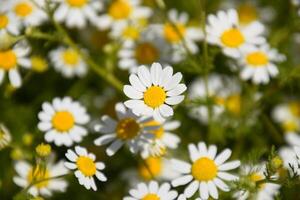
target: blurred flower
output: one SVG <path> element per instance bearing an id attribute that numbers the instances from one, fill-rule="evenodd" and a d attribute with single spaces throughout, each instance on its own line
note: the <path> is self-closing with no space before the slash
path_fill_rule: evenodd
<path id="1" fill-rule="evenodd" d="M 42 58 L 44 57 L 33 55 L 35 56 L 31 56 L 31 58 L 32 70 L 39 73 L 45 72 L 48 68 L 48 64 L 45 58 Z"/>
<path id="2" fill-rule="evenodd" d="M 18 68 L 21 67 L 27 68 L 27 69 L 31 68 L 31 63 L 29 58 L 27 57 L 30 51 L 30 48 L 25 44 L 21 43 L 17 43 L 17 44 L 10 48 L 6 50 L 0 50 L 0 84 L 2 83 L 4 78 L 5 72 L 9 73 L 8 74 L 9 79 L 12 85 L 17 88 L 21 86 L 22 82 L 19 72 Z"/>
<path id="3" fill-rule="evenodd" d="M 299 146 L 289 147 L 291 146 L 284 146 L 279 149 L 279 154 L 283 161 L 283 164 L 286 170 L 287 169 L 290 173 L 291 175 L 295 175 L 292 173 L 296 172 L 299 176 L 300 172 L 300 151 Z"/>
<path id="4" fill-rule="evenodd" d="M 40 143 L 42 144 L 39 144 L 36 148 L 36 153 L 41 157 L 46 157 L 50 155 L 51 151 L 51 146 L 48 144 Z"/>
<path id="5" fill-rule="evenodd" d="M 171 162 L 173 163 L 174 169 L 183 174 L 181 177 L 177 178 L 172 181 L 172 185 L 175 187 L 182 185 L 190 184 L 184 189 L 184 195 L 188 198 L 192 197 L 199 189 L 199 194 L 202 199 L 208 199 L 210 195 L 213 199 L 218 199 L 218 192 L 217 187 L 223 191 L 229 191 L 229 187 L 221 180 L 231 181 L 238 180 L 238 177 L 227 172 L 226 171 L 234 169 L 240 166 L 240 161 L 235 161 L 225 162 L 229 158 L 231 154 L 231 150 L 226 149 L 217 156 L 217 148 L 214 144 L 207 147 L 205 143 L 199 141 L 198 147 L 193 144 L 189 144 L 188 148 L 190 153 L 190 158 L 193 163 L 192 164 L 182 161 L 176 159 L 172 159 Z"/>
<path id="6" fill-rule="evenodd" d="M 53 64 L 56 71 L 61 72 L 64 77 L 69 78 L 76 76 L 77 76 L 81 77 L 85 75 L 87 71 L 87 66 L 85 62 L 83 60 L 81 56 L 77 51 L 71 48 L 59 47 L 59 48 L 50 52 L 50 58 Z"/>
<path id="7" fill-rule="evenodd" d="M 238 14 L 239 22 L 241 25 L 248 25 L 258 20 L 258 16 L 257 9 L 254 4 L 249 3 L 246 3 L 239 5 L 237 9 Z"/>
<path id="8" fill-rule="evenodd" d="M 11 135 L 7 128 L 2 124 L 0 124 L 0 150 L 4 149 L 6 147 L 10 144 L 11 140 L 12 140 Z"/>
<path id="9" fill-rule="evenodd" d="M 24 155 L 23 151 L 21 150 L 23 149 L 18 148 L 14 148 L 10 153 L 10 157 L 14 160 L 18 160 L 23 159 Z"/>
<path id="10" fill-rule="evenodd" d="M 30 146 L 32 143 L 34 138 L 33 134 L 29 133 L 25 133 L 22 137 L 22 141 L 26 146 Z"/>
<path id="11" fill-rule="evenodd" d="M 20 22 L 11 14 L 13 13 L 4 12 L 0 10 L 0 35 L 5 34 L 19 35 L 20 33 Z"/>
<path id="12" fill-rule="evenodd" d="M 153 63 L 150 70 L 144 66 L 139 66 L 137 74 L 131 74 L 129 78 L 131 85 L 125 85 L 123 91 L 127 97 L 132 98 L 124 103 L 128 108 L 133 109 L 133 113 L 140 115 L 153 116 L 156 121 L 163 122 L 167 117 L 173 116 L 174 112 L 170 105 L 176 105 L 184 100 L 184 95 L 180 95 L 186 90 L 185 84 L 180 84 L 183 75 L 179 72 L 173 75 L 173 67 L 168 66 L 163 69 L 159 63 Z"/>
<path id="13" fill-rule="evenodd" d="M 117 116 L 117 120 L 115 120 L 110 117 L 106 115 L 101 118 L 102 122 L 94 127 L 96 131 L 105 134 L 101 136 L 94 141 L 94 144 L 98 146 L 107 145 L 105 144 L 111 143 L 110 145 L 106 150 L 107 155 L 110 156 L 114 155 L 123 145 L 125 143 L 128 145 L 129 149 L 132 153 L 136 153 L 143 148 L 144 144 L 148 142 L 149 138 L 153 137 L 150 131 L 155 130 L 156 126 L 146 126 L 146 123 L 152 119 L 147 118 L 139 117 L 132 113 L 132 111 L 126 108 L 123 103 L 118 103 L 115 105 L 115 109 Z"/>
<path id="14" fill-rule="evenodd" d="M 70 169 L 72 170 L 76 170 L 74 175 L 78 178 L 79 184 L 84 186 L 88 190 L 92 188 L 95 192 L 97 189 L 94 179 L 95 175 L 99 181 L 105 182 L 107 179 L 103 173 L 99 170 L 103 170 L 105 167 L 104 163 L 100 162 L 95 162 L 96 158 L 96 156 L 92 153 L 87 152 L 85 148 L 78 146 L 75 147 L 75 153 L 73 150 L 69 149 L 65 155 L 69 161 L 65 162 L 65 166 Z"/>
<path id="15" fill-rule="evenodd" d="M 53 177 L 61 176 L 67 174 L 68 170 L 64 166 L 62 160 L 56 164 L 48 163 L 46 167 L 42 167 L 41 165 L 31 166 L 28 162 L 24 161 L 18 161 L 15 165 L 15 169 L 18 175 L 13 178 L 13 181 L 19 186 L 23 188 L 27 188 L 30 184 L 34 184 L 27 190 L 31 195 L 36 196 L 40 195 L 43 196 L 51 196 L 53 191 L 57 191 L 64 192 L 68 184 L 65 180 L 61 179 L 50 179 Z"/>
<path id="16" fill-rule="evenodd" d="M 87 135 L 87 130 L 83 126 L 89 122 L 90 118 L 85 108 L 78 102 L 74 101 L 69 97 L 65 97 L 61 99 L 59 98 L 54 98 L 51 104 L 47 102 L 42 104 L 42 111 L 38 115 L 40 121 L 38 125 L 39 130 L 45 132 L 45 140 L 48 142 L 54 142 L 58 146 L 64 145 L 67 146 L 71 146 L 74 142 L 76 143 L 81 142 L 82 138 Z"/>
<path id="17" fill-rule="evenodd" d="M 157 181 L 150 181 L 148 185 L 144 183 L 140 183 L 138 184 L 136 189 L 131 189 L 129 192 L 131 196 L 125 197 L 124 196 L 123 200 L 141 200 L 139 199 L 148 200 L 173 200 L 177 197 L 177 193 L 175 190 L 171 190 L 170 191 L 171 187 L 168 183 L 163 183 L 160 187 Z"/>

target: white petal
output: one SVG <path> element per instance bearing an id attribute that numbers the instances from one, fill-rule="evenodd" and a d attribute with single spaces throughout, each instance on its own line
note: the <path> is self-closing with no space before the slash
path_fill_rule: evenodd
<path id="1" fill-rule="evenodd" d="M 121 140 L 117 140 L 113 142 L 106 150 L 106 152 L 108 156 L 112 156 L 122 147 L 123 143 Z"/>
<path id="2" fill-rule="evenodd" d="M 185 175 L 183 176 L 182 176 L 173 180 L 171 183 L 172 183 L 173 187 L 178 187 L 176 186 L 184 185 L 190 182 L 193 178 L 193 176 L 191 175 Z"/>
<path id="3" fill-rule="evenodd" d="M 227 149 L 226 149 L 220 153 L 216 158 L 215 161 L 216 165 L 218 165 L 218 166 L 224 163 L 231 155 L 231 150 Z"/>
<path id="4" fill-rule="evenodd" d="M 168 97 L 165 101 L 167 104 L 172 105 L 176 105 L 180 103 L 184 100 L 184 96 L 182 95 L 180 96 L 176 96 Z"/>
<path id="5" fill-rule="evenodd" d="M 125 85 L 123 89 L 124 92 L 127 97 L 134 99 L 142 99 L 143 97 L 143 93 L 138 91 L 131 86 L 129 85 Z"/>
<path id="6" fill-rule="evenodd" d="M 236 168 L 240 166 L 240 161 L 230 161 L 232 162 L 228 162 L 223 164 L 219 166 L 218 165 L 218 170 L 223 171 L 231 170 Z"/>
<path id="7" fill-rule="evenodd" d="M 196 192 L 199 188 L 199 182 L 196 180 L 194 181 L 187 186 L 184 191 L 184 195 L 188 198 L 192 197 Z"/>
<path id="8" fill-rule="evenodd" d="M 185 174 L 189 173 L 191 170 L 191 165 L 189 163 L 179 160 L 175 159 L 171 159 L 171 162 L 173 166 L 174 170 L 178 171 Z"/>
<path id="9" fill-rule="evenodd" d="M 208 199 L 209 195 L 208 186 L 206 182 L 201 182 L 200 185 L 200 197 L 203 199 Z"/>

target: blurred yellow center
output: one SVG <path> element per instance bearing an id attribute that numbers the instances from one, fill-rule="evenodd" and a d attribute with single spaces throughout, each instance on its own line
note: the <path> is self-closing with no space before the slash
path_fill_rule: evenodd
<path id="1" fill-rule="evenodd" d="M 45 72 L 43 71 L 47 70 L 48 66 L 46 60 L 43 58 L 39 56 L 32 56 L 31 59 L 32 69 L 37 72 Z"/>
<path id="2" fill-rule="evenodd" d="M 146 159 L 145 162 L 147 164 L 147 168 L 145 165 L 141 165 L 138 170 L 141 177 L 146 180 L 151 180 L 153 178 L 152 176 L 156 177 L 160 175 L 162 168 L 162 159 L 159 157 L 150 157 Z M 151 175 L 150 173 L 149 171 L 151 171 Z"/>
<path id="3" fill-rule="evenodd" d="M 214 161 L 206 157 L 204 157 L 195 161 L 192 166 L 192 174 L 195 179 L 199 181 L 209 181 L 214 179 L 217 175 L 218 168 Z"/>
<path id="4" fill-rule="evenodd" d="M 25 17 L 31 14 L 33 10 L 32 6 L 29 3 L 25 2 L 20 2 L 22 3 L 18 3 L 15 7 L 14 10 L 17 15 L 21 17 Z"/>
<path id="5" fill-rule="evenodd" d="M 250 176 L 250 180 L 256 183 L 257 182 L 262 180 L 265 178 L 263 176 L 257 173 L 252 173 Z M 260 185 L 260 189 L 264 188 L 265 184 L 260 184 L 259 187 Z"/>
<path id="6" fill-rule="evenodd" d="M 96 165 L 92 159 L 88 157 L 84 156 L 80 156 L 77 160 L 76 163 L 78 168 L 82 173 L 84 175 L 90 177 L 88 176 L 92 176 L 95 175 L 97 170 L 96 169 Z"/>
<path id="7" fill-rule="evenodd" d="M 73 115 L 70 112 L 66 111 L 58 111 L 60 112 L 56 112 L 52 119 L 52 123 L 54 128 L 59 131 L 61 132 L 65 132 L 70 130 L 74 125 L 75 123 Z"/>
<path id="8" fill-rule="evenodd" d="M 246 58 L 247 63 L 253 66 L 257 67 L 266 65 L 269 61 L 268 56 L 263 52 L 262 52 L 256 51 L 258 52 L 254 52 L 247 55 Z"/>
<path id="9" fill-rule="evenodd" d="M 224 32 L 221 36 L 221 40 L 224 45 L 231 48 L 236 48 L 243 44 L 245 40 L 243 34 L 239 31 L 241 30 L 236 29 L 235 27 Z"/>
<path id="10" fill-rule="evenodd" d="M 115 0 L 110 6 L 108 10 L 109 15 L 115 19 L 117 20 L 121 19 L 125 19 L 128 18 L 132 11 L 132 7 L 130 5 L 127 0 Z"/>
<path id="11" fill-rule="evenodd" d="M 300 103 L 298 102 L 293 102 L 289 104 L 289 107 L 290 111 L 294 116 L 299 117 L 300 117 Z"/>
<path id="12" fill-rule="evenodd" d="M 0 13 L 0 29 L 6 28 L 7 24 L 8 26 L 9 21 L 8 17 L 5 15 L 1 15 Z"/>
<path id="13" fill-rule="evenodd" d="M 245 25 L 249 24 L 254 21 L 258 18 L 257 10 L 256 9 L 253 5 L 249 4 L 243 4 L 238 8 L 237 12 L 238 10 L 239 21 L 241 24 L 245 24 Z"/>
<path id="14" fill-rule="evenodd" d="M 27 176 L 27 179 L 29 183 L 35 182 L 39 182 L 38 184 L 33 185 L 39 189 L 43 188 L 48 186 L 49 182 L 50 181 L 46 180 L 44 179 L 46 179 L 50 178 L 50 174 L 49 170 L 43 168 L 39 165 L 33 169 L 29 170 L 29 172 Z M 42 181 L 43 182 L 40 182 L 38 181 Z M 45 181 L 44 181 L 41 180 L 45 180 Z"/>
<path id="15" fill-rule="evenodd" d="M 67 2 L 70 6 L 75 7 L 81 7 L 85 5 L 86 5 L 86 4 L 88 0 L 67 0 Z"/>
<path id="16" fill-rule="evenodd" d="M 228 110 L 232 113 L 235 114 L 239 114 L 241 109 L 241 100 L 240 95 L 236 94 L 237 95 L 232 95 L 227 98 L 226 103 L 225 105 Z"/>
<path id="17" fill-rule="evenodd" d="M 155 130 L 148 131 L 156 136 L 154 137 L 158 139 L 162 137 L 164 133 L 164 129 L 162 125 L 160 125 L 162 124 L 158 122 L 153 120 L 153 121 L 148 122 L 143 125 L 148 126 L 155 126 L 159 127 Z"/>
<path id="18" fill-rule="evenodd" d="M 160 200 L 160 197 L 156 194 L 150 194 L 152 193 L 148 194 L 141 199 L 143 200 Z"/>
<path id="19" fill-rule="evenodd" d="M 122 120 L 117 124 L 116 131 L 117 137 L 121 139 L 126 140 L 131 139 L 137 136 L 140 130 L 140 126 L 139 125 L 136 121 L 135 119 L 131 118 L 126 118 Z"/>
<path id="20" fill-rule="evenodd" d="M 179 23 L 175 25 L 170 24 L 166 24 L 164 27 L 164 35 L 167 41 L 171 42 L 172 43 L 176 43 L 180 41 L 181 41 L 184 36 L 186 32 L 186 29 L 184 25 Z"/>
<path id="21" fill-rule="evenodd" d="M 294 120 L 289 120 L 285 121 L 282 125 L 283 129 L 287 132 L 291 132 L 296 131 L 299 129 L 297 122 Z"/>
<path id="22" fill-rule="evenodd" d="M 136 60 L 137 60 L 139 64 L 151 64 L 156 61 L 158 60 L 159 56 L 159 52 L 157 48 L 152 44 L 147 42 L 146 42 L 138 45 L 135 50 L 135 54 Z"/>
<path id="23" fill-rule="evenodd" d="M 62 57 L 65 63 L 69 65 L 69 66 L 76 65 L 78 64 L 80 57 L 78 53 L 76 51 L 72 50 L 65 50 L 67 51 L 63 52 Z"/>
<path id="24" fill-rule="evenodd" d="M 145 104 L 152 108 L 156 108 L 163 104 L 165 101 L 166 97 L 166 93 L 164 89 L 158 86 L 150 86 L 144 93 L 144 100 Z"/>
<path id="25" fill-rule="evenodd" d="M 126 27 L 123 31 L 123 36 L 126 38 L 135 40 L 139 38 L 139 32 L 138 28 L 130 26 Z"/>
<path id="26" fill-rule="evenodd" d="M 17 63 L 17 57 L 15 53 L 11 50 L 1 51 L 0 49 L 0 69 L 9 70 L 16 67 Z"/>

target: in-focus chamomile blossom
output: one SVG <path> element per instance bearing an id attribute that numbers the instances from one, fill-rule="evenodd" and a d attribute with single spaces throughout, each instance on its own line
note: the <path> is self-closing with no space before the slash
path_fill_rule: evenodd
<path id="1" fill-rule="evenodd" d="M 96 157 L 93 153 L 89 153 L 85 148 L 79 146 L 75 146 L 75 151 L 69 149 L 65 155 L 69 161 L 65 162 L 65 166 L 69 169 L 74 170 L 76 170 L 74 174 L 78 178 L 79 184 L 84 186 L 88 190 L 92 188 L 95 192 L 97 189 L 94 178 L 95 176 L 99 181 L 104 182 L 107 180 L 106 176 L 100 171 L 105 168 L 105 164 L 102 162 L 96 162 Z"/>
<path id="2" fill-rule="evenodd" d="M 63 160 L 55 164 L 50 161 L 45 167 L 41 165 L 33 166 L 25 161 L 18 161 L 15 165 L 15 169 L 18 175 L 14 177 L 13 180 L 15 184 L 23 188 L 25 188 L 35 182 L 39 182 L 31 186 L 28 191 L 31 195 L 36 196 L 40 195 L 43 196 L 51 196 L 53 192 L 64 192 L 68 185 L 66 181 L 61 178 L 50 179 L 50 178 L 64 175 L 68 173 L 68 170 L 64 166 Z"/>
<path id="3" fill-rule="evenodd" d="M 129 192 L 130 196 L 124 197 L 123 200 L 174 200 L 177 196 L 178 195 L 176 191 L 175 190 L 171 190 L 171 187 L 169 183 L 164 183 L 160 185 L 155 181 L 151 181 L 147 184 L 143 183 L 140 183 L 138 184 L 136 189 L 131 189 Z"/>
<path id="4" fill-rule="evenodd" d="M 20 23 L 12 13 L 8 12 L 1 11 L 1 8 L 0 10 L 0 35 L 4 34 L 19 35 L 20 33 Z"/>
<path id="5" fill-rule="evenodd" d="M 79 28 L 83 28 L 87 25 L 88 21 L 95 25 L 96 24 L 98 23 L 98 13 L 103 10 L 103 5 L 102 1 L 94 0 L 58 0 L 56 1 L 60 3 L 58 7 L 54 13 L 54 19 L 58 21 L 59 22 L 65 22 L 66 26 L 70 28 L 74 28 L 75 27 Z"/>
<path id="6" fill-rule="evenodd" d="M 81 56 L 77 51 L 71 48 L 59 47 L 59 48 L 50 52 L 50 58 L 56 71 L 60 72 L 64 76 L 68 78 L 76 76 L 81 77 L 85 75 L 87 71 L 87 66 L 85 62 L 83 60 Z"/>
<path id="7" fill-rule="evenodd" d="M 241 200 L 255 199 L 256 200 L 271 200 L 275 198 L 275 197 L 279 192 L 280 186 L 279 184 L 271 183 L 267 182 L 267 183 L 258 184 L 256 193 L 248 191 L 242 191 L 238 192 L 234 195 L 236 199 Z M 256 187 L 257 182 L 265 179 L 265 165 L 260 165 L 256 166 L 244 166 L 240 168 L 242 168 L 242 172 L 241 172 L 247 179 L 250 183 Z"/>
<path id="8" fill-rule="evenodd" d="M 173 108 L 170 106 L 176 105 L 183 101 L 185 95 L 181 95 L 186 89 L 185 84 L 180 83 L 183 75 L 179 72 L 173 75 L 173 68 L 169 66 L 162 68 L 161 64 L 157 63 L 153 63 L 150 70 L 145 66 L 140 66 L 138 69 L 136 74 L 131 74 L 129 78 L 131 85 L 124 85 L 124 93 L 132 100 L 128 100 L 124 103 L 128 108 L 132 109 L 134 114 L 140 115 L 153 116 L 155 120 L 161 122 L 174 114 Z"/>
<path id="9" fill-rule="evenodd" d="M 256 22 L 249 24 L 251 25 L 241 27 L 239 23 L 238 15 L 236 10 L 231 9 L 226 12 L 224 11 L 219 11 L 216 16 L 212 14 L 208 16 L 208 24 L 206 28 L 207 34 L 207 39 L 209 43 L 214 44 L 219 46 L 223 48 L 223 53 L 230 57 L 237 58 L 241 57 L 241 50 L 246 49 L 252 45 L 257 45 L 265 43 L 265 38 L 261 36 L 264 31 L 264 28 L 261 23 Z"/>
<path id="10" fill-rule="evenodd" d="M 251 79 L 253 83 L 258 84 L 265 84 L 269 82 L 271 76 L 272 77 L 276 77 L 279 72 L 275 64 L 277 62 L 282 62 L 285 58 L 285 56 L 278 53 L 279 52 L 275 49 L 271 49 L 268 44 L 263 44 L 265 45 L 257 46 L 250 46 L 247 48 L 242 50 L 242 54 L 243 54 L 240 60 L 240 64 L 244 67 L 243 68 L 240 74 L 240 75 L 243 80 L 247 80 Z"/>
<path id="11" fill-rule="evenodd" d="M 12 0 L 10 9 L 12 13 L 17 19 L 21 21 L 23 25 L 27 27 L 30 26 L 36 26 L 40 25 L 45 21 L 48 19 L 47 15 L 42 8 L 45 6 L 45 1 L 35 0 Z"/>
<path id="12" fill-rule="evenodd" d="M 28 55 L 30 52 L 30 48 L 24 43 L 17 43 L 17 44 L 10 48 L 5 50 L 0 50 L 0 84 L 3 82 L 5 74 L 7 72 L 9 80 L 12 86 L 17 88 L 21 86 L 22 82 L 19 70 L 20 67 L 28 69 L 31 68 L 31 62 L 29 58 L 28 59 Z"/>
<path id="13" fill-rule="evenodd" d="M 0 150 L 1 150 L 10 144 L 11 140 L 12 140 L 11 135 L 8 129 L 2 124 L 0 124 Z"/>
<path id="14" fill-rule="evenodd" d="M 274 108 L 274 110 L 272 114 L 273 119 L 278 123 L 280 124 L 285 134 L 284 137 L 287 142 L 291 145 L 293 145 L 300 146 L 300 102 L 296 101 L 291 101 L 289 102 L 280 104 Z"/>
<path id="15" fill-rule="evenodd" d="M 42 111 L 37 115 L 40 121 L 38 125 L 39 130 L 45 132 L 45 140 L 48 142 L 54 142 L 58 146 L 64 145 L 66 146 L 70 146 L 74 143 L 81 142 L 83 137 L 87 135 L 87 130 L 83 127 L 89 122 L 90 118 L 85 108 L 78 102 L 74 101 L 69 97 L 61 98 L 54 98 L 52 103 L 46 102 L 42 104 Z"/>
<path id="16" fill-rule="evenodd" d="M 141 0 L 113 0 L 108 3 L 107 4 L 107 12 L 99 17 L 97 26 L 102 29 L 104 28 L 105 29 L 114 26 L 119 26 L 119 23 L 123 23 L 125 21 L 132 21 L 140 19 L 145 19 L 149 18 L 152 14 L 152 10 L 150 8 L 143 6 L 139 5 L 141 4 Z"/>
<path id="17" fill-rule="evenodd" d="M 279 156 L 282 158 L 284 167 L 289 171 L 292 176 L 294 171 L 295 172 L 298 174 L 300 173 L 300 147 L 298 146 L 291 147 L 289 146 L 284 146 L 279 149 Z"/>
<path id="18" fill-rule="evenodd" d="M 176 149 L 177 148 L 180 141 L 180 139 L 178 136 L 171 132 L 172 131 L 176 129 L 180 126 L 180 122 L 178 121 L 167 121 L 163 123 L 162 123 L 155 121 L 151 121 L 147 123 L 146 122 L 146 126 L 155 126 L 159 127 L 155 130 L 150 131 L 154 136 L 149 142 L 144 144 L 143 147 L 141 154 L 143 158 L 146 158 L 150 156 L 161 156 L 165 154 L 168 148 L 172 149 Z"/>
<path id="19" fill-rule="evenodd" d="M 194 53 L 198 52 L 198 48 L 196 42 L 202 39 L 203 37 L 203 33 L 200 27 L 196 27 L 190 26 L 188 25 L 189 19 L 188 14 L 183 12 L 184 13 L 180 13 L 175 9 L 173 9 L 168 12 L 168 17 L 170 21 L 163 25 L 162 29 L 163 33 L 162 33 L 165 40 L 171 44 L 176 47 L 177 50 L 182 50 L 186 46 L 190 52 Z"/>
<path id="20" fill-rule="evenodd" d="M 224 162 L 228 160 L 231 154 L 231 150 L 226 149 L 217 156 L 217 148 L 214 144 L 207 147 L 205 143 L 199 141 L 198 146 L 190 143 L 188 147 L 192 164 L 172 158 L 171 162 L 173 163 L 174 169 L 183 174 L 182 176 L 173 180 L 171 184 L 175 187 L 188 184 L 184 191 L 184 195 L 188 198 L 192 197 L 199 190 L 199 194 L 202 199 L 208 199 L 210 195 L 213 199 L 218 199 L 219 195 L 217 188 L 221 189 L 223 191 L 229 191 L 229 186 L 222 180 L 229 181 L 233 181 L 238 179 L 238 177 L 227 172 L 228 171 L 236 168 L 240 166 L 240 161 L 236 161 Z"/>
<path id="21" fill-rule="evenodd" d="M 138 115 L 133 114 L 131 110 L 126 108 L 123 103 L 116 103 L 115 108 L 117 118 L 116 120 L 106 115 L 101 118 L 101 123 L 95 126 L 95 130 L 100 133 L 105 135 L 99 137 L 94 141 L 95 145 L 100 146 L 105 145 L 111 143 L 109 147 L 106 150 L 107 155 L 111 156 L 115 154 L 124 144 L 128 144 L 129 150 L 133 153 L 137 153 L 149 139 L 154 136 L 148 131 L 154 130 L 158 128 L 157 126 L 146 126 L 145 123 L 152 119 L 141 117 L 136 116 Z"/>
<path id="22" fill-rule="evenodd" d="M 122 69 L 127 69 L 131 72 L 136 72 L 138 67 L 141 65 L 146 65 L 148 66 L 155 62 L 158 62 L 162 64 L 173 63 L 177 62 L 180 56 L 176 56 L 176 53 L 172 50 L 172 46 L 167 43 L 159 33 L 159 27 L 155 25 L 151 25 L 142 32 L 138 40 L 133 41 L 133 40 L 130 41 L 128 40 L 122 44 L 122 46 L 118 53 L 119 61 L 119 67 Z"/>

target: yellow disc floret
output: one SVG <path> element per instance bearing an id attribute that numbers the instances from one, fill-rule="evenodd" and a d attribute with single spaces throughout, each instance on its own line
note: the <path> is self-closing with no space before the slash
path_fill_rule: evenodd
<path id="1" fill-rule="evenodd" d="M 70 6 L 74 7 L 78 7 L 78 8 L 82 7 L 87 4 L 87 1 L 89 0 L 67 0 L 67 2 Z"/>
<path id="2" fill-rule="evenodd" d="M 146 42 L 144 43 L 138 44 L 135 50 L 135 57 L 139 64 L 151 64 L 159 59 L 159 52 L 157 48 L 152 44 L 148 42 Z"/>
<path id="3" fill-rule="evenodd" d="M 7 16 L 2 14 L 0 14 L 0 29 L 6 28 L 9 22 L 9 20 Z"/>
<path id="4" fill-rule="evenodd" d="M 96 169 L 96 165 L 94 161 L 90 158 L 86 156 L 81 156 L 77 159 L 76 163 L 78 168 L 82 173 L 84 175 L 90 177 L 88 176 L 92 176 L 95 175 L 97 170 Z"/>
<path id="5" fill-rule="evenodd" d="M 146 180 L 150 180 L 154 177 L 152 176 L 156 177 L 160 175 L 162 168 L 162 158 L 158 157 L 150 157 L 146 159 L 145 162 L 147 164 L 147 168 L 145 165 L 141 165 L 138 170 L 141 177 Z M 151 173 L 149 172 L 150 170 L 151 172 Z"/>
<path id="6" fill-rule="evenodd" d="M 13 50 L 9 50 L 1 51 L 0 49 L 0 69 L 7 70 L 7 71 L 16 67 L 17 65 L 17 57 Z"/>
<path id="7" fill-rule="evenodd" d="M 245 25 L 249 24 L 254 21 L 257 20 L 258 16 L 256 8 L 253 5 L 249 4 L 243 4 L 239 6 L 237 10 L 238 11 L 239 21 L 241 24 L 245 24 Z"/>
<path id="8" fill-rule="evenodd" d="M 72 114 L 68 111 L 58 111 L 60 112 L 56 112 L 52 119 L 52 123 L 54 128 L 60 132 L 65 132 L 70 130 L 74 126 L 75 122 L 73 114 Z"/>
<path id="9" fill-rule="evenodd" d="M 141 199 L 143 200 L 160 200 L 160 197 L 156 194 L 150 194 L 152 193 L 148 194 Z"/>
<path id="10" fill-rule="evenodd" d="M 181 41 L 185 34 L 186 33 L 186 29 L 184 25 L 179 23 L 174 25 L 169 23 L 164 26 L 164 36 L 168 42 L 173 43 L 177 43 Z"/>
<path id="11" fill-rule="evenodd" d="M 251 65 L 256 67 L 265 66 L 269 61 L 268 57 L 264 52 L 256 51 L 258 52 L 253 52 L 247 55 L 246 58 L 247 63 Z"/>
<path id="12" fill-rule="evenodd" d="M 126 140 L 131 139 L 137 136 L 140 130 L 140 126 L 136 121 L 135 119 L 131 118 L 126 118 L 122 120 L 117 124 L 116 131 L 117 137 L 121 139 Z"/>
<path id="13" fill-rule="evenodd" d="M 195 179 L 199 181 L 209 181 L 214 179 L 217 175 L 218 170 L 217 166 L 214 161 L 209 158 L 205 157 L 202 157 L 194 162 L 192 166 L 192 174 Z"/>
<path id="14" fill-rule="evenodd" d="M 48 144 L 40 143 L 42 144 L 39 144 L 36 148 L 36 153 L 41 157 L 48 157 L 46 156 L 50 155 L 51 151 L 51 146 Z"/>
<path id="15" fill-rule="evenodd" d="M 145 104 L 152 108 L 156 108 L 160 106 L 165 102 L 166 98 L 166 93 L 164 89 L 158 86 L 150 86 L 144 93 L 144 100 Z"/>
<path id="16" fill-rule="evenodd" d="M 115 0 L 110 6 L 108 10 L 109 15 L 113 18 L 117 20 L 121 19 L 125 19 L 129 17 L 132 11 L 132 7 L 131 6 L 128 2 L 127 0 Z"/>
<path id="17" fill-rule="evenodd" d="M 237 48 L 245 42 L 244 36 L 243 35 L 240 30 L 236 29 L 235 27 L 224 32 L 221 36 L 221 40 L 223 44 L 227 47 L 233 48 Z"/>
<path id="18" fill-rule="evenodd" d="M 17 16 L 18 14 L 18 16 L 23 18 L 26 17 L 31 14 L 33 10 L 32 5 L 28 4 L 30 3 L 24 2 L 20 2 L 22 3 L 18 3 L 15 7 L 14 10 Z"/>
<path id="19" fill-rule="evenodd" d="M 70 49 L 68 50 L 67 50 L 62 53 L 62 57 L 64 61 L 67 65 L 72 66 L 77 65 L 80 59 L 80 55 L 74 50 Z"/>

